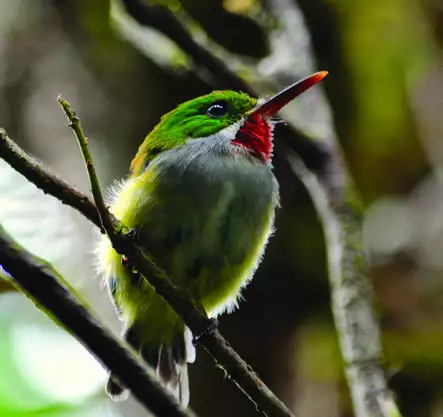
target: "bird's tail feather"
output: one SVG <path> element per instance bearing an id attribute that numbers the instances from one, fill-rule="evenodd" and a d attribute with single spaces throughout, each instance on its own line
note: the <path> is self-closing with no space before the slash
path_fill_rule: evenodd
<path id="1" fill-rule="evenodd" d="M 174 394 L 182 406 L 186 407 L 189 402 L 189 385 L 187 363 L 195 361 L 195 348 L 192 342 L 192 334 L 187 327 L 184 333 L 178 333 L 170 345 L 163 345 L 159 347 L 147 346 L 141 349 L 141 354 L 144 359 L 151 367 L 155 369 L 160 380 L 167 389 Z"/>
<path id="2" fill-rule="evenodd" d="M 186 327 L 184 333 L 177 334 L 171 345 L 162 345 L 158 346 L 146 345 L 142 345 L 137 331 L 134 325 L 124 332 L 123 336 L 127 342 L 140 352 L 143 359 L 155 370 L 157 375 L 162 383 L 177 399 L 184 408 L 189 404 L 189 385 L 187 363 L 195 361 L 195 349 L 192 343 L 192 334 Z M 127 390 L 121 386 L 117 379 L 111 373 L 106 387 L 106 391 L 113 400 L 121 400 L 127 398 Z"/>

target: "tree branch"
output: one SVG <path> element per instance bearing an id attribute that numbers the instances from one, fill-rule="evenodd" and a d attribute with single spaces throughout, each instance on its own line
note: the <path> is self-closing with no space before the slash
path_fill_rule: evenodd
<path id="1" fill-rule="evenodd" d="M 258 408 L 262 413 L 271 417 L 290 417 L 294 416 L 260 379 L 251 368 L 232 348 L 209 319 L 201 308 L 196 307 L 190 296 L 172 284 L 164 272 L 153 262 L 152 257 L 138 246 L 130 235 L 125 235 L 122 231 L 126 229 L 116 220 L 114 224 L 113 246 L 117 252 L 126 255 L 142 276 L 147 277 L 149 282 L 158 294 L 166 300 L 195 335 L 201 335 L 198 341 L 214 360 L 218 364 L 226 371 L 230 378 L 238 387 Z M 90 216 L 92 212 L 98 213 L 96 207 L 90 200 L 58 178 L 53 174 L 49 173 L 8 138 L 4 130 L 0 130 L 0 157 L 6 156 L 5 161 L 44 191 L 76 209 L 98 227 L 102 227 L 99 216 Z"/>
<path id="2" fill-rule="evenodd" d="M 33 300 L 37 307 L 44 309 L 48 315 L 54 319 L 77 338 L 96 358 L 102 365 L 111 370 L 144 406 L 158 416 L 189 417 L 196 416 L 189 410 L 183 410 L 174 397 L 162 387 L 152 371 L 138 359 L 134 356 L 129 347 L 125 347 L 94 318 L 86 307 L 80 303 L 58 272 L 47 262 L 29 253 L 10 237 L 0 225 L 0 264 L 10 275 L 19 288 Z"/>

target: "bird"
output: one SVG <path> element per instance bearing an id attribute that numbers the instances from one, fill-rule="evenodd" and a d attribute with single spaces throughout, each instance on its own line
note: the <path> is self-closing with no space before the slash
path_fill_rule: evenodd
<path id="1" fill-rule="evenodd" d="M 245 93 L 231 90 L 216 91 L 184 102 L 162 117 L 159 123 L 145 138 L 132 161 L 129 176 L 111 189 L 110 210 L 127 228 L 135 230 L 138 244 L 148 251 L 158 266 L 164 270 L 175 285 L 187 291 L 204 309 L 210 319 L 234 311 L 238 306 L 242 291 L 251 280 L 263 256 L 266 245 L 274 230 L 275 211 L 279 204 L 279 185 L 273 173 L 272 159 L 273 143 L 273 118 L 279 110 L 302 93 L 319 82 L 328 74 L 323 70 L 295 83 L 268 99 L 257 99 Z M 133 268 L 127 258 L 115 252 L 107 235 L 102 235 L 97 246 L 97 261 L 114 305 L 123 324 L 122 336 L 155 372 L 165 388 L 171 392 L 183 407 L 187 407 L 189 400 L 188 364 L 196 360 L 192 334 L 175 312 Z M 112 373 L 106 385 L 107 394 L 114 400 L 126 399 L 129 393 Z"/>

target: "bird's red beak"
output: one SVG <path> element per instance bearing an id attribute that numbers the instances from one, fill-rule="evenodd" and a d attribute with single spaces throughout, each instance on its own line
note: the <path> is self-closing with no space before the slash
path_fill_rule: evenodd
<path id="1" fill-rule="evenodd" d="M 282 108 L 298 96 L 321 81 L 329 73 L 326 71 L 322 71 L 313 74 L 302 80 L 295 83 L 273 96 L 251 111 L 250 116 L 259 115 L 264 119 L 268 119 L 274 115 Z"/>

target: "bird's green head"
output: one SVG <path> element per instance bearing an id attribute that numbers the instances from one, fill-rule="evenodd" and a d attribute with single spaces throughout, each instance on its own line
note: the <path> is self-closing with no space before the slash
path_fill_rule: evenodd
<path id="1" fill-rule="evenodd" d="M 169 149 L 181 146 L 188 140 L 210 136 L 242 120 L 247 112 L 251 111 L 257 105 L 257 100 L 244 93 L 226 90 L 228 91 L 215 91 L 209 94 L 184 102 L 161 118 L 160 122 L 146 138 L 132 163 L 131 168 L 133 174 L 139 174 L 143 169 L 146 163 L 161 152 Z"/>
<path id="2" fill-rule="evenodd" d="M 237 149 L 244 153 L 252 156 L 265 163 L 269 162 L 272 149 L 272 126 L 269 119 L 273 115 L 296 96 L 321 80 L 327 74 L 325 72 L 315 74 L 289 87 L 267 101 L 259 100 L 241 92 L 229 91 L 216 91 L 183 103 L 162 117 L 159 123 L 146 138 L 140 147 L 131 165 L 131 171 L 133 175 L 140 175 L 150 161 L 162 152 L 185 145 L 190 140 L 216 136 L 227 137 L 233 150 Z"/>

